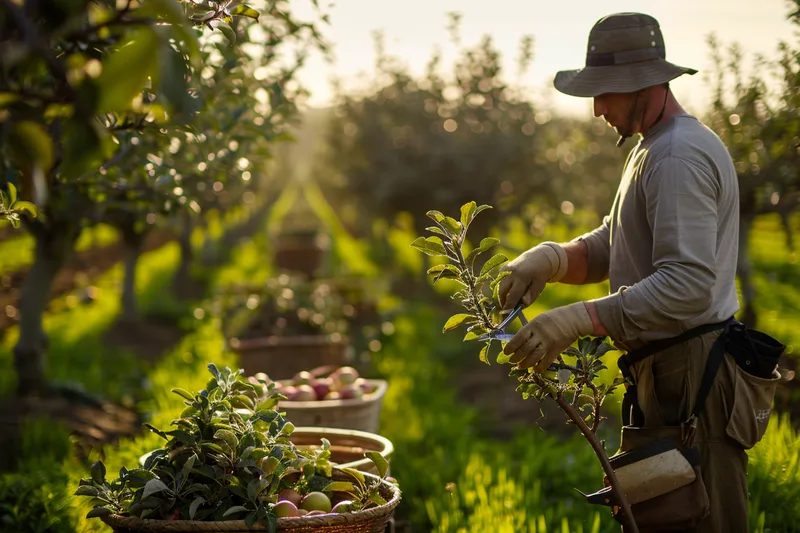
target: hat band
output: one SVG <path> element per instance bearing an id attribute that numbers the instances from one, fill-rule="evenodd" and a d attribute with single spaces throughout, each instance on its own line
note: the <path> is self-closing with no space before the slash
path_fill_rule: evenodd
<path id="1" fill-rule="evenodd" d="M 647 61 L 660 58 L 664 60 L 666 56 L 664 47 L 652 47 L 648 48 L 608 53 L 587 53 L 586 66 L 600 67 L 601 66 L 609 66 Z"/>

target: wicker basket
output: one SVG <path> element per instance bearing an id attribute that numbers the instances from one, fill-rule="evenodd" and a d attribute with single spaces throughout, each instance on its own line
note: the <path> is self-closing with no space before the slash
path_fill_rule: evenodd
<path id="1" fill-rule="evenodd" d="M 321 446 L 321 439 L 325 437 L 331 444 L 331 461 L 335 463 L 342 468 L 353 468 L 360 471 L 377 475 L 377 470 L 373 462 L 364 456 L 365 452 L 376 451 L 389 461 L 394 454 L 394 448 L 391 441 L 378 434 L 360 431 L 330 428 L 306 427 L 296 427 L 290 438 L 293 444 L 299 448 L 317 448 Z"/>
<path id="2" fill-rule="evenodd" d="M 401 497 L 400 490 L 387 481 L 382 481 L 381 492 L 387 503 L 377 507 L 352 513 L 338 514 L 331 513 L 323 515 L 289 518 L 278 518 L 277 525 L 277 532 L 307 533 L 383 533 Z M 204 532 L 225 533 L 256 531 L 267 531 L 266 527 L 257 523 L 248 527 L 243 520 L 220 521 L 166 520 L 154 520 L 120 516 L 111 514 L 100 518 L 116 532 L 159 533 L 177 532 L 184 533 Z M 335 479 L 348 480 L 349 477 L 340 474 L 334 476 Z"/>
<path id="3" fill-rule="evenodd" d="M 330 335 L 305 335 L 301 336 L 273 336 L 250 339 L 231 339 L 229 343 L 232 350 L 239 354 L 240 362 L 239 367 L 244 369 L 245 375 L 253 375 L 259 372 L 263 372 L 269 375 L 272 380 L 289 379 L 299 372 L 307 369 L 326 365 L 341 366 L 349 364 L 351 358 L 348 341 L 338 336 Z"/>
<path id="4" fill-rule="evenodd" d="M 379 430 L 379 423 L 383 400 L 388 386 L 386 380 L 366 380 L 377 387 L 374 392 L 366 395 L 360 399 L 335 400 L 293 401 L 284 400 L 279 403 L 279 411 L 286 411 L 286 418 L 297 426 L 354 429 L 374 433 Z"/>

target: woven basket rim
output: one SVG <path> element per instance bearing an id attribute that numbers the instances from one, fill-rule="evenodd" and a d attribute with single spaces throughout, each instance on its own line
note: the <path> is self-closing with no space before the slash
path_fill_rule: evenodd
<path id="1" fill-rule="evenodd" d="M 145 519 L 135 517 L 111 514 L 100 517 L 102 521 L 113 528 L 121 527 L 131 531 L 143 530 L 152 531 L 160 529 L 173 532 L 200 532 L 207 531 L 228 532 L 267 531 L 266 527 L 258 523 L 248 527 L 244 520 L 214 521 Z M 346 514 L 330 513 L 322 515 L 308 516 L 277 519 L 278 530 L 287 530 L 300 529 L 316 526 L 320 527 L 361 523 L 390 516 L 401 500 L 401 490 L 386 480 L 382 480 L 381 485 L 393 494 L 391 499 L 385 504 L 368 509 Z M 378 478 L 374 474 L 362 473 L 366 477 Z"/>
<path id="2" fill-rule="evenodd" d="M 227 341 L 235 351 L 236 350 L 265 347 L 280 347 L 303 346 L 348 345 L 349 341 L 347 337 L 343 335 L 329 334 L 309 335 L 292 335 L 288 336 L 278 335 L 269 335 L 252 338 L 232 338 Z"/>
<path id="3" fill-rule="evenodd" d="M 388 381 L 379 379 L 364 379 L 366 381 L 377 385 L 377 389 L 373 392 L 361 398 L 332 400 L 322 400 L 300 401 L 281 400 L 278 405 L 278 409 L 284 408 L 288 408 L 296 410 L 301 409 L 316 409 L 340 407 L 350 407 L 367 405 L 382 401 L 388 388 Z M 276 380 L 282 383 L 292 381 L 289 379 Z"/>

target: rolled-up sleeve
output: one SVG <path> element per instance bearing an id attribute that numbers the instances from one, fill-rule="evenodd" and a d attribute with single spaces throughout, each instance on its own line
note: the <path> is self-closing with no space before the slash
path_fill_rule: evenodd
<path id="1" fill-rule="evenodd" d="M 676 157 L 667 157 L 653 165 L 650 171 L 643 176 L 642 186 L 645 194 L 647 218 L 653 237 L 652 259 L 655 272 L 642 280 L 596 301 L 598 316 L 613 340 L 624 341 L 639 338 L 643 332 L 661 329 L 678 321 L 685 321 L 701 315 L 709 308 L 716 279 L 716 251 L 718 220 L 717 211 L 717 199 L 719 195 L 719 183 L 715 176 L 690 161 Z"/>
<path id="2" fill-rule="evenodd" d="M 587 276 L 586 283 L 596 283 L 601 281 L 608 277 L 610 261 L 610 216 L 605 216 L 601 226 L 590 232 L 575 238 L 572 242 L 584 241 L 587 247 Z"/>

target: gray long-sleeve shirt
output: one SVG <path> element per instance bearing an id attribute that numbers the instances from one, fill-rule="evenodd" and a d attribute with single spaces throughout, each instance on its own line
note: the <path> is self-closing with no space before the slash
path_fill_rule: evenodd
<path id="1" fill-rule="evenodd" d="M 590 276 L 601 278 L 608 274 L 612 294 L 595 301 L 599 318 L 613 339 L 631 346 L 676 335 L 695 326 L 725 320 L 739 309 L 735 282 L 738 248 L 738 183 L 731 157 L 720 139 L 694 117 L 682 113 L 658 125 L 645 135 L 629 155 L 611 213 L 596 230 L 580 237 L 589 246 Z"/>

